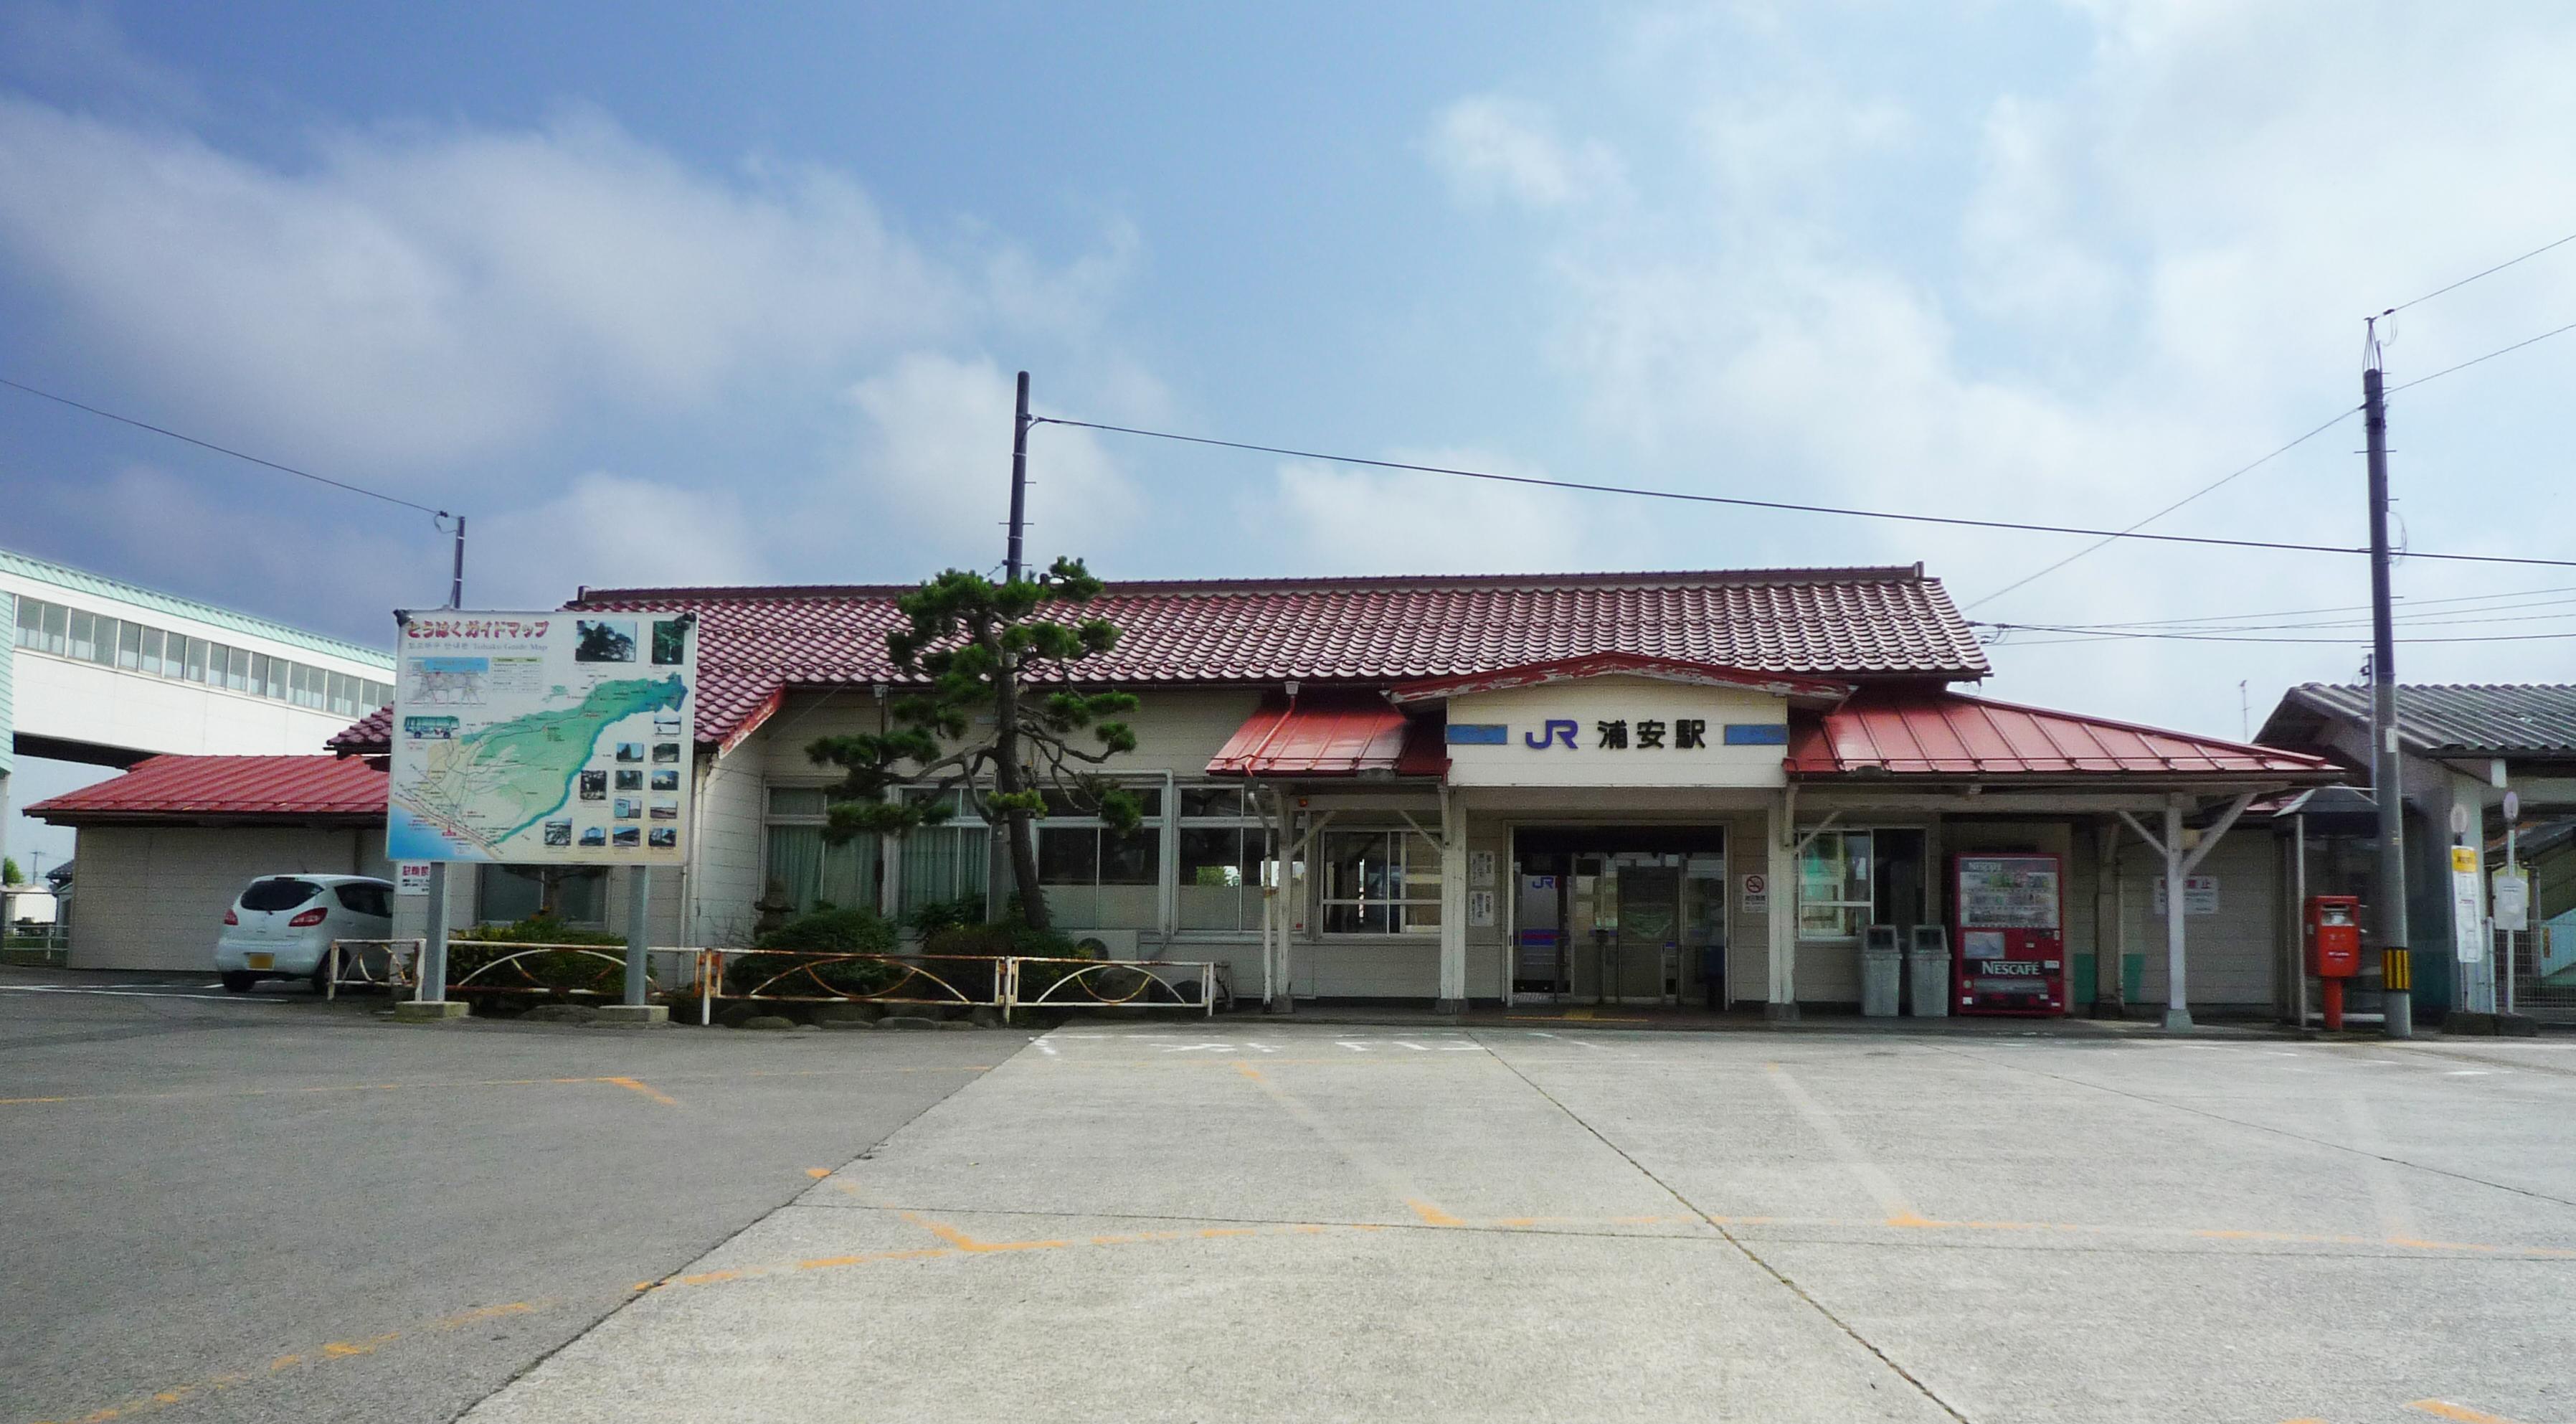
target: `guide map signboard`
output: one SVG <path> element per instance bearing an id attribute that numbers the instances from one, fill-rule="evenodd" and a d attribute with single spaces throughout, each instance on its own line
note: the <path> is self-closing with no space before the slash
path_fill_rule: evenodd
<path id="1" fill-rule="evenodd" d="M 488 613 L 444 611 L 403 615 L 391 739 L 387 856 L 394 861 L 483 861 L 537 864 L 683 864 L 690 813 L 696 660 L 695 615 L 687 612 Z"/>

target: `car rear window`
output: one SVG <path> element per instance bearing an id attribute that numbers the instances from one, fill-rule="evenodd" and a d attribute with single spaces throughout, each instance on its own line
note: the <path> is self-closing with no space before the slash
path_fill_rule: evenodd
<path id="1" fill-rule="evenodd" d="M 314 882 L 290 878 L 271 878 L 254 882 L 241 896 L 241 907 L 247 910 L 269 912 L 296 908 L 321 893 L 322 887 Z"/>
<path id="2" fill-rule="evenodd" d="M 390 917 L 385 887 L 380 885 L 353 882 L 338 886 L 336 893 L 341 904 L 352 912 L 381 917 Z"/>

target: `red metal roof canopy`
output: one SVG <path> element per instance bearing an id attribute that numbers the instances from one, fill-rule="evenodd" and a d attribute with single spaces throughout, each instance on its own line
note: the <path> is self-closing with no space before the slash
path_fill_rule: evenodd
<path id="1" fill-rule="evenodd" d="M 28 806 L 24 813 L 56 824 L 178 817 L 383 820 L 387 798 L 387 774 L 362 759 L 330 756 L 202 756 L 166 755 L 146 759 L 121 776 Z"/>
<path id="2" fill-rule="evenodd" d="M 1932 775 L 1963 776 L 2152 774 L 2340 779 L 2340 769 L 2326 759 L 2250 744 L 2223 741 L 2104 719 L 2002 703 L 1941 690 L 1860 698 L 1815 720 L 1794 724 L 1786 765 L 1791 775 L 1810 778 L 1843 775 Z"/>
<path id="3" fill-rule="evenodd" d="M 1435 777 L 1445 775 L 1449 762 L 1440 745 L 1440 723 L 1430 720 L 1414 721 L 1373 691 L 1337 689 L 1269 699 L 1235 733 L 1206 768 L 1210 775 L 1342 777 L 1370 774 Z"/>

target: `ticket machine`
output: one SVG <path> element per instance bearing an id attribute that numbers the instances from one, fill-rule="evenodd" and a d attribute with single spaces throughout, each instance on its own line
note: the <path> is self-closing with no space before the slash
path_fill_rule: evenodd
<path id="1" fill-rule="evenodd" d="M 2343 1027 L 2345 980 L 2359 974 L 2361 966 L 2360 909 L 2358 897 L 2321 895 L 2307 897 L 2303 918 L 2308 972 L 2320 978 L 2324 1027 L 2333 1032 Z"/>
<path id="2" fill-rule="evenodd" d="M 2068 975 L 2062 928 L 2061 865 L 2057 856 L 2033 854 L 1962 854 L 1951 857 L 1952 883 L 1951 908 L 1955 950 L 1955 1003 L 1958 1013 L 2035 1016 L 2064 1015 L 2068 999 Z"/>

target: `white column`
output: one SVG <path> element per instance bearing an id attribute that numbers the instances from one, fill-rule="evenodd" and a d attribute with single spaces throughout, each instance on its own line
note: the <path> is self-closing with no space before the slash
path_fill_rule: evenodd
<path id="1" fill-rule="evenodd" d="M 1765 1018 L 1780 1021 L 1794 1021 L 1798 1016 L 1796 997 L 1796 891 L 1794 843 L 1795 827 L 1790 791 L 1784 790 L 1772 799 L 1766 814 L 1768 906 L 1768 989 Z"/>
<path id="2" fill-rule="evenodd" d="M 2185 875 L 2187 866 L 2181 841 L 2182 815 L 2179 797 L 2170 797 L 2164 813 L 2162 849 L 2166 868 L 2166 940 L 2168 964 L 2168 1005 L 2164 1023 L 2168 1030 L 2192 1028 L 2193 1024 L 2187 1008 L 2185 968 Z"/>
<path id="3" fill-rule="evenodd" d="M 1466 1006 L 1467 862 L 1464 812 L 1456 805 L 1454 794 L 1444 788 L 1441 794 L 1442 807 L 1440 853 L 1442 883 L 1438 1002 L 1434 1011 L 1446 1013 L 1464 1012 Z"/>

